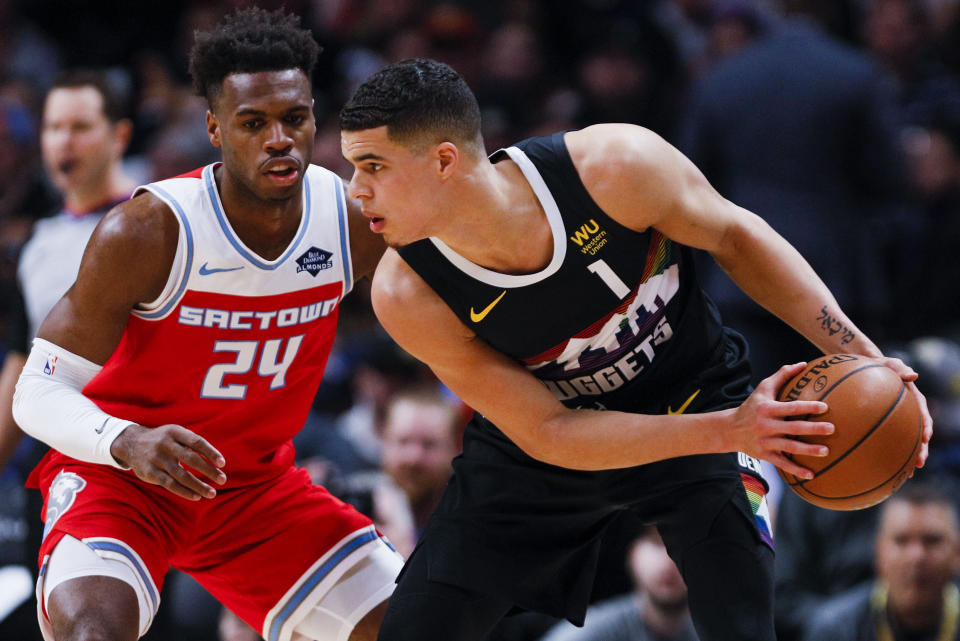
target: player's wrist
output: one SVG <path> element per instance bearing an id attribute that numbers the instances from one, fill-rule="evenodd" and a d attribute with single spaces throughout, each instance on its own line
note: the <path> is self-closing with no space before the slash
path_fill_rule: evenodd
<path id="1" fill-rule="evenodd" d="M 736 438 L 738 419 L 737 413 L 738 407 L 712 411 L 701 416 L 710 416 L 712 424 L 709 429 L 701 430 L 706 453 L 726 453 L 741 450 Z"/>
<path id="2" fill-rule="evenodd" d="M 130 469 L 133 458 L 132 449 L 132 445 L 135 440 L 135 436 L 138 429 L 145 429 L 140 426 L 132 422 L 121 421 L 119 425 L 101 442 L 101 447 L 105 448 L 111 459 L 116 462 L 116 466 L 122 469 Z"/>

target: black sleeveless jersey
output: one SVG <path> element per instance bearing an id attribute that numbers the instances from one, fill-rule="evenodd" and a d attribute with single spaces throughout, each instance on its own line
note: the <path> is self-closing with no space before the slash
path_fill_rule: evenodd
<path id="1" fill-rule="evenodd" d="M 715 308 L 699 287 L 694 272 L 693 249 L 674 242 L 652 228 L 640 233 L 626 228 L 607 216 L 590 197 L 572 162 L 561 133 L 522 141 L 491 156 L 492 163 L 509 157 L 519 166 L 543 207 L 553 233 L 554 252 L 551 262 L 536 274 L 506 275 L 472 264 L 434 237 L 400 248 L 400 256 L 425 280 L 466 326 L 495 349 L 519 361 L 567 406 L 663 413 L 681 386 L 707 368 L 722 346 L 725 335 Z"/>

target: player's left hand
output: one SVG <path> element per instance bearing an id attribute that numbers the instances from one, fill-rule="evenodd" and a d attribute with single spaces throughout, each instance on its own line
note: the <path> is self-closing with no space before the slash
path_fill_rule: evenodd
<path id="1" fill-rule="evenodd" d="M 915 383 L 918 376 L 917 372 L 910 367 L 899 358 L 887 357 L 876 359 L 897 373 L 917 400 L 920 408 L 923 431 L 923 439 L 915 468 L 922 468 L 927 460 L 929 449 L 929 444 L 933 431 L 933 421 L 924 395 L 920 392 Z"/>

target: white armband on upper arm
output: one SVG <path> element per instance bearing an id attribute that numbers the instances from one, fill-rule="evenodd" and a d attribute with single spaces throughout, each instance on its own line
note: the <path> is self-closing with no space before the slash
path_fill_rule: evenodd
<path id="1" fill-rule="evenodd" d="M 132 422 L 119 419 L 104 412 L 82 393 L 82 389 L 103 368 L 44 339 L 36 338 L 16 387 L 13 403 L 14 418 L 23 431 L 64 454 L 79 460 L 108 465 L 124 469 L 110 454 L 110 447 L 114 439 Z"/>

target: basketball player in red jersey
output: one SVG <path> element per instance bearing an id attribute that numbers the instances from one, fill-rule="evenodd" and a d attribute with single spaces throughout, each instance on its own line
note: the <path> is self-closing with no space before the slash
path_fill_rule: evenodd
<path id="1" fill-rule="evenodd" d="M 293 467 L 292 436 L 301 428 L 321 377 L 334 335 L 339 302 L 359 276 L 369 275 L 384 250 L 333 172 L 308 164 L 315 130 L 310 75 L 319 47 L 291 14 L 251 9 L 236 12 L 212 31 L 198 34 L 190 59 L 196 90 L 210 102 L 207 120 L 210 142 L 222 150 L 222 163 L 140 188 L 132 199 L 110 211 L 91 238 L 76 282 L 43 322 L 17 387 L 14 413 L 23 429 L 55 448 L 30 476 L 45 494 L 45 531 L 37 591 L 40 625 L 48 641 L 86 639 L 134 640 L 147 631 L 156 609 L 164 574 L 170 564 L 192 575 L 221 602 L 272 641 L 304 639 L 373 640 L 402 560 L 364 516 L 311 483 L 306 473 Z"/>

